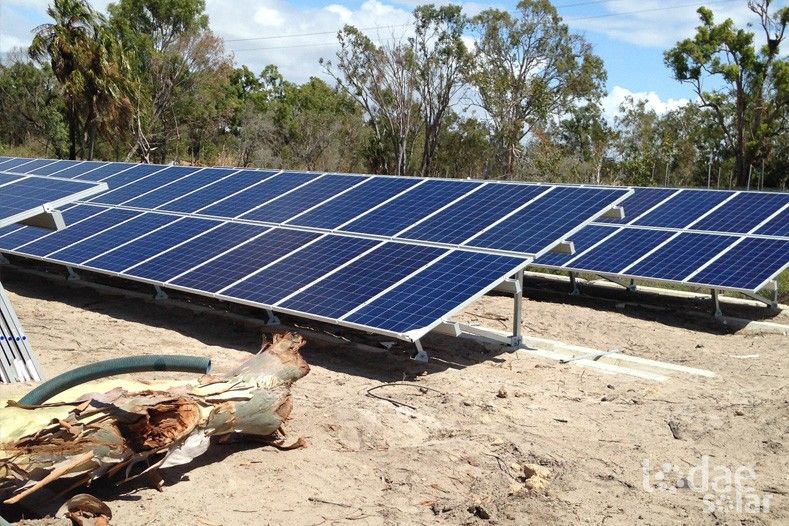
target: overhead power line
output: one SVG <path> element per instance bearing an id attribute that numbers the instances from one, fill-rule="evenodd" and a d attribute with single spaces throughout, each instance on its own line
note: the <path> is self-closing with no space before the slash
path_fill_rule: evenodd
<path id="1" fill-rule="evenodd" d="M 607 13 L 578 17 L 564 18 L 562 22 L 570 22 L 631 15 L 643 13 L 664 11 L 716 4 L 732 3 L 742 0 L 713 0 L 701 3 L 699 2 L 635 10 L 625 12 Z M 225 42 L 236 42 L 262 40 L 290 38 L 335 34 L 338 30 L 271 36 L 255 37 L 240 39 L 226 39 Z M 331 42 L 259 47 L 238 49 L 234 50 L 238 52 L 270 50 L 327 46 L 337 44 L 336 40 Z M 362 31 L 368 31 L 391 28 L 410 27 L 411 23 L 405 24 L 357 28 Z M 559 7 L 559 8 L 593 4 L 608 1 L 623 1 L 621 0 L 594 0 L 586 2 L 580 2 Z"/>

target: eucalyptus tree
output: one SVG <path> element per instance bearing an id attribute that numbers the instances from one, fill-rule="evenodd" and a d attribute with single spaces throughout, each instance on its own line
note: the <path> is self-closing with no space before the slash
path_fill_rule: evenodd
<path id="1" fill-rule="evenodd" d="M 520 0 L 514 14 L 497 9 L 487 9 L 474 17 L 472 27 L 476 37 L 476 50 L 469 79 L 477 91 L 477 103 L 486 111 L 491 127 L 491 138 L 497 149 L 499 161 L 503 166 L 503 174 L 507 177 L 514 176 L 516 160 L 522 143 L 534 126 L 545 124 L 548 119 L 559 117 L 573 105 L 585 100 L 596 100 L 601 96 L 606 74 L 601 59 L 594 54 L 591 46 L 582 36 L 571 33 L 549 0 Z"/>
<path id="2" fill-rule="evenodd" d="M 730 18 L 717 25 L 711 10 L 705 7 L 697 9 L 701 22 L 693 37 L 682 40 L 664 54 L 665 63 L 673 72 L 676 79 L 693 87 L 701 106 L 713 113 L 717 126 L 723 135 L 726 147 L 735 160 L 734 173 L 738 187 L 748 184 L 749 166 L 757 161 L 768 157 L 776 141 L 785 141 L 789 124 L 789 61 L 780 51 L 789 17 L 789 6 L 770 12 L 772 0 L 750 0 L 747 6 L 758 16 L 764 44 L 756 45 L 753 31 L 737 27 Z"/>

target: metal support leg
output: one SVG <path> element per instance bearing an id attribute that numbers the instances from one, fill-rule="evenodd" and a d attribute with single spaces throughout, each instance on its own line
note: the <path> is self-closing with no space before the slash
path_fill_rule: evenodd
<path id="1" fill-rule="evenodd" d="M 71 267 L 66 267 L 67 275 L 67 279 L 70 280 L 78 280 L 81 278 L 80 277 L 76 271 Z"/>
<path id="2" fill-rule="evenodd" d="M 411 359 L 419 363 L 426 363 L 429 361 L 429 357 L 427 353 L 423 348 L 420 341 L 416 340 L 414 343 L 415 348 L 411 355 Z"/>
<path id="3" fill-rule="evenodd" d="M 720 307 L 719 297 L 719 293 L 717 289 L 711 289 L 711 295 L 713 302 L 713 315 L 715 318 L 719 318 L 723 317 L 723 313 Z"/>
<path id="4" fill-rule="evenodd" d="M 270 309 L 265 309 L 266 315 L 266 324 L 271 326 L 276 325 L 281 325 L 281 321 L 280 320 Z"/>
<path id="5" fill-rule="evenodd" d="M 637 288 L 636 284 L 634 279 L 631 279 L 629 284 L 627 287 L 627 291 L 633 293 L 631 292 L 636 292 Z"/>
<path id="6" fill-rule="evenodd" d="M 520 346 L 522 342 L 522 311 L 523 289 L 523 271 L 521 270 L 516 274 L 515 283 L 513 322 L 513 330 L 511 342 L 511 346 L 516 347 Z"/>
<path id="7" fill-rule="evenodd" d="M 576 296 L 574 295 L 580 295 L 580 291 L 577 285 L 576 277 L 576 273 L 574 272 L 569 272 L 570 284 L 570 285 L 571 290 L 570 295 Z"/>
<path id="8" fill-rule="evenodd" d="M 158 285 L 154 285 L 156 291 L 155 296 L 154 295 L 155 300 L 165 300 L 169 299 L 169 297 L 167 293 L 159 286 Z"/>

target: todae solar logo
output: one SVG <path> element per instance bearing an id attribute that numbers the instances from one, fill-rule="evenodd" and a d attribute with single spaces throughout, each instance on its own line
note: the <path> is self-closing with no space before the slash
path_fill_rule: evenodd
<path id="1" fill-rule="evenodd" d="M 702 494 L 703 507 L 706 513 L 726 512 L 744 514 L 769 513 L 772 494 L 760 494 L 754 486 L 757 477 L 753 468 L 742 465 L 733 470 L 726 465 L 711 465 L 709 456 L 704 454 L 698 464 L 687 469 L 683 469 L 678 465 L 667 462 L 653 467 L 649 458 L 642 460 L 642 488 L 649 493 L 661 492 L 675 494 L 681 491 L 691 491 Z"/>

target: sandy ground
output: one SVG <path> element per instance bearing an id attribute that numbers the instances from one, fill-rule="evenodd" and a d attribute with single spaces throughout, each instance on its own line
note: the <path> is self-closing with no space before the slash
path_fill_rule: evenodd
<path id="1" fill-rule="evenodd" d="M 310 343 L 303 353 L 313 370 L 293 387 L 295 403 L 288 438 L 305 437 L 310 447 L 285 452 L 252 444 L 217 444 L 190 466 L 165 471 L 165 488 L 161 493 L 143 486 L 96 485 L 88 490 L 105 500 L 114 512 L 113 525 L 178 524 L 208 525 L 283 524 L 789 524 L 787 433 L 789 429 L 789 337 L 774 335 L 748 336 L 724 333 L 718 325 L 679 311 L 646 309 L 544 290 L 528 293 L 523 305 L 525 333 L 602 349 L 618 348 L 633 355 L 715 371 L 715 379 L 677 373 L 663 383 L 603 373 L 518 352 L 491 351 L 473 343 L 440 337 L 427 342 L 432 361 L 424 366 L 410 361 L 405 348 L 380 355 Z M 162 352 L 211 356 L 217 369 L 225 369 L 260 348 L 260 330 L 230 322 L 218 315 L 200 315 L 170 306 L 107 295 L 6 271 L 4 283 L 48 376 L 88 362 L 119 356 Z M 511 315 L 512 299 L 491 295 L 475 303 L 461 317 L 501 329 Z M 413 408 L 369 397 L 367 388 L 404 379 L 436 391 L 395 385 L 375 391 Z M 523 465 L 541 465 L 549 470 L 543 487 L 537 474 L 525 487 Z M 59 502 L 29 502 L 29 514 L 53 513 Z M 0 399 L 13 395 L 20 387 L 0 386 Z M 726 477 L 737 473 L 740 485 L 726 487 Z M 668 472 L 662 489 L 659 472 L 666 463 Z M 676 489 L 677 480 L 690 479 L 689 487 Z M 773 321 L 789 323 L 786 313 Z"/>

